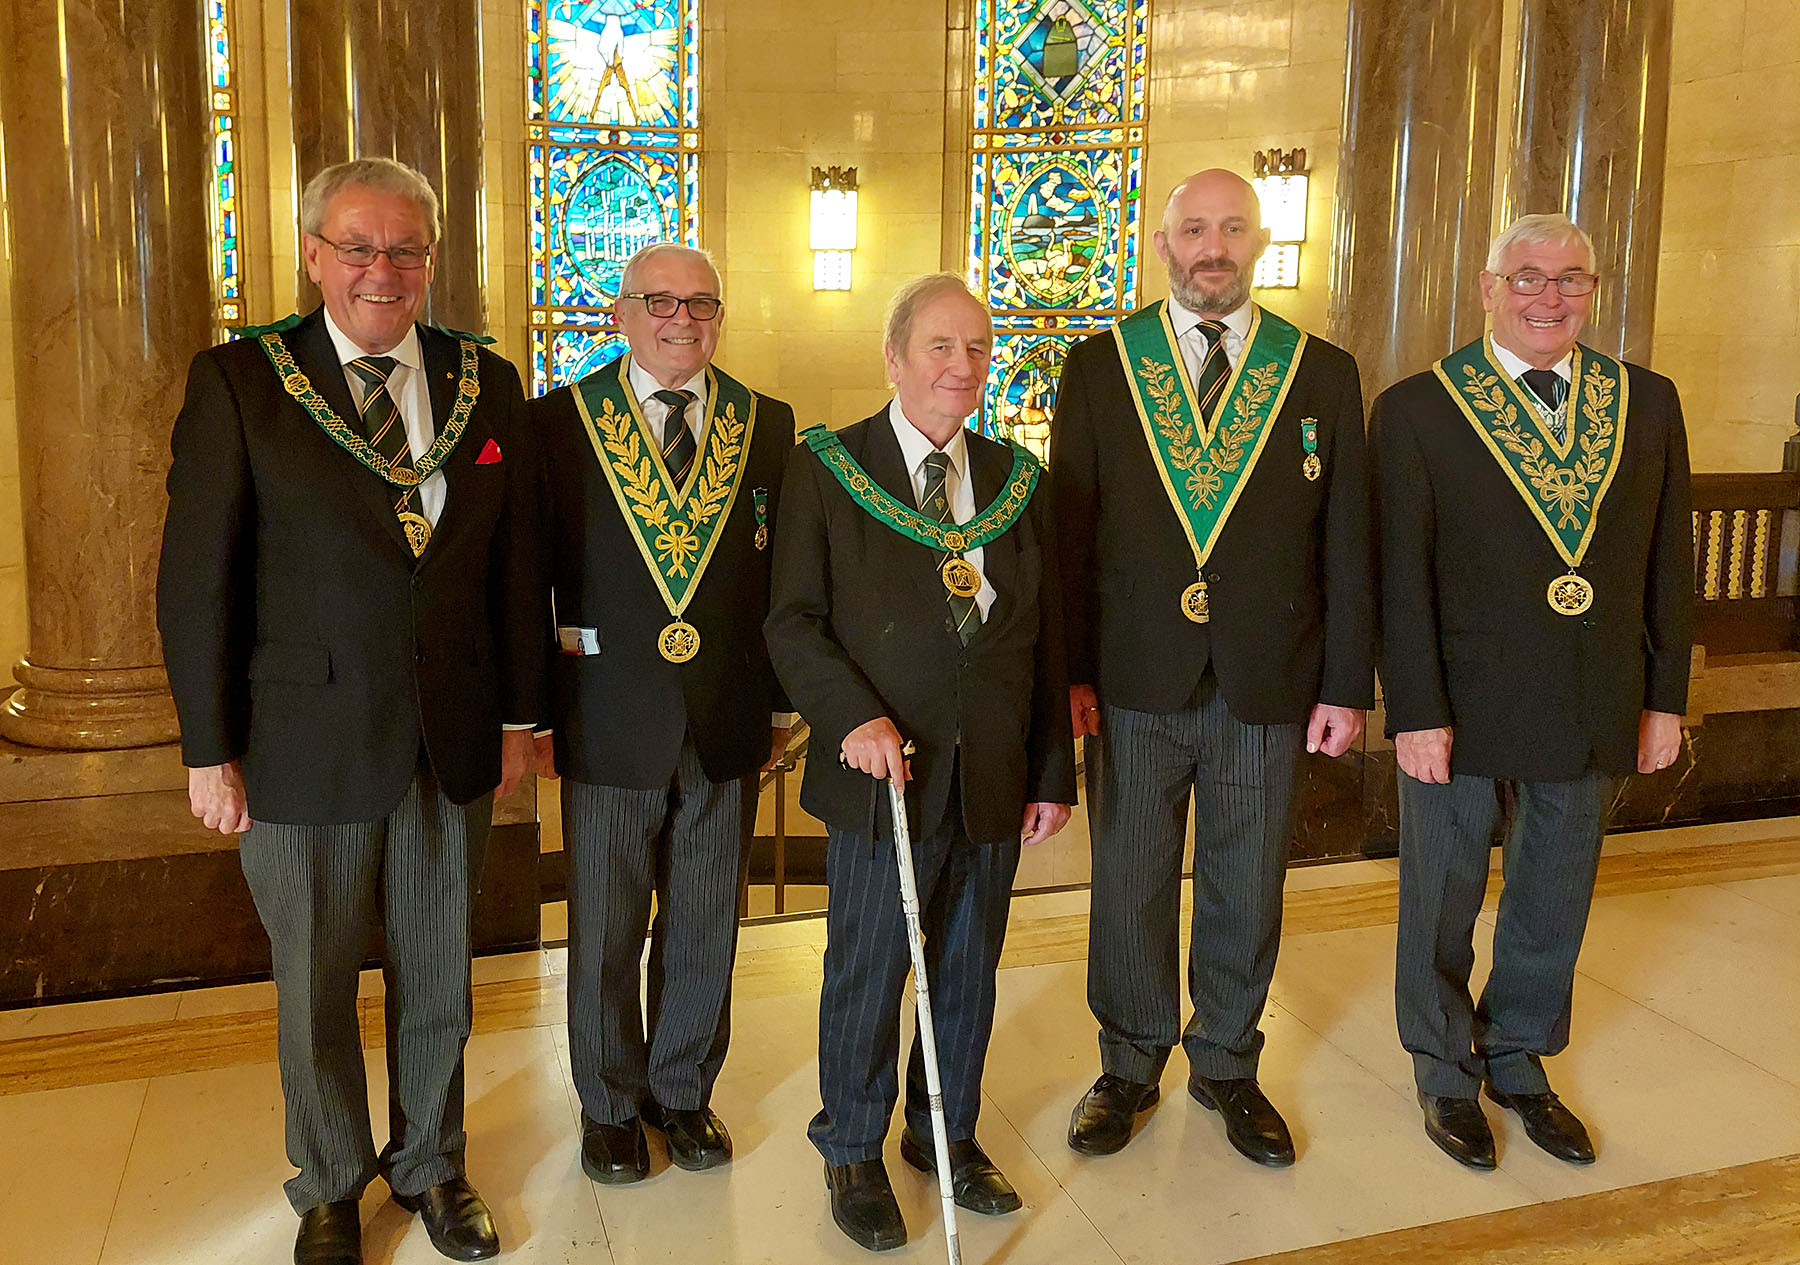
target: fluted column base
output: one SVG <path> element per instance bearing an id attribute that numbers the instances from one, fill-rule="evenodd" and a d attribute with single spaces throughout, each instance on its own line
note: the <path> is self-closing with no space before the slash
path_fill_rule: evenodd
<path id="1" fill-rule="evenodd" d="M 21 686 L 0 709 L 0 737 L 21 745 L 64 750 L 102 750 L 151 746 L 177 740 L 179 728 L 165 670 L 161 666 L 94 670 L 51 668 L 34 665 L 26 658 L 15 667 L 14 674 Z"/>

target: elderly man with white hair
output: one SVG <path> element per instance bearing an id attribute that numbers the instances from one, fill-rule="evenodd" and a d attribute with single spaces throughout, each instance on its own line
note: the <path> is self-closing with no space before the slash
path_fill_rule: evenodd
<path id="1" fill-rule="evenodd" d="M 539 739 L 540 771 L 560 777 L 569 887 L 569 1027 L 572 1074 L 581 1104 L 583 1168 L 594 1181 L 627 1185 L 650 1175 L 646 1123 L 661 1132 L 674 1166 L 699 1171 L 729 1162 L 732 1139 L 709 1103 L 727 1049 L 739 892 L 754 822 L 757 776 L 785 747 L 788 719 L 760 632 L 769 592 L 771 530 L 795 423 L 790 406 L 754 391 L 712 364 L 725 314 L 719 274 L 707 254 L 677 243 L 657 243 L 634 253 L 623 269 L 613 311 L 630 351 L 528 406 L 546 452 L 546 540 L 556 624 L 547 713 L 555 734 Z M 648 931 L 646 1007 L 640 1008 L 640 969 Z"/>
<path id="2" fill-rule="evenodd" d="M 1401 870 L 1396 989 L 1398 1028 L 1413 1065 L 1428 1137 L 1469 1168 L 1495 1168 L 1495 1139 L 1477 1100 L 1478 1088 L 1518 1115 L 1530 1140 L 1572 1164 L 1595 1158 L 1583 1123 L 1552 1093 L 1541 1062 L 1568 1045 L 1573 974 L 1589 910 L 1607 811 L 1622 776 L 1665 768 L 1679 756 L 1688 680 L 1692 553 L 1686 443 L 1679 400 L 1670 380 L 1577 343 L 1599 283 L 1590 239 L 1564 215 L 1526 215 L 1497 238 L 1480 279 L 1490 332 L 1381 394 L 1372 410 L 1384 616 L 1380 669 L 1399 768 Z M 1478 1004 L 1471 999 L 1472 933 L 1484 896 L 1502 792 L 1517 803 L 1504 844 L 1504 880 L 1489 975 Z"/>

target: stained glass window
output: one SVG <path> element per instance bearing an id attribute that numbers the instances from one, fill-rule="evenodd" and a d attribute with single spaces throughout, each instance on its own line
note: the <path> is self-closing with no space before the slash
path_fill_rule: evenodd
<path id="1" fill-rule="evenodd" d="M 1149 0 L 977 0 L 973 46 L 969 244 L 969 282 L 994 315 L 997 342 L 979 429 L 1045 452 L 1061 363 L 1070 345 L 1130 312 L 1136 301 L 1145 133 Z"/>
<path id="2" fill-rule="evenodd" d="M 213 216 L 216 311 L 222 334 L 244 325 L 244 299 L 241 286 L 238 180 L 235 161 L 236 145 L 234 125 L 237 98 L 231 0 L 207 0 L 207 49 L 211 91 L 212 163 L 211 199 Z"/>
<path id="3" fill-rule="evenodd" d="M 662 239 L 698 244 L 699 0 L 531 0 L 526 17 L 529 91 L 528 150 L 531 339 L 534 389 L 538 394 L 579 378 L 617 355 L 624 345 L 607 310 L 617 294 L 623 263 L 640 247 Z"/>

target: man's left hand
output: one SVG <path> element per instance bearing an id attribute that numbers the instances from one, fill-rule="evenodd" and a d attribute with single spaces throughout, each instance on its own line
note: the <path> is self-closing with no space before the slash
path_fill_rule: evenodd
<path id="1" fill-rule="evenodd" d="M 791 731 L 788 727 L 770 726 L 770 753 L 768 761 L 761 767 L 761 772 L 768 772 L 780 763 L 785 754 Z"/>
<path id="2" fill-rule="evenodd" d="M 1306 748 L 1308 752 L 1322 752 L 1333 759 L 1346 753 L 1363 733 L 1365 720 L 1364 711 L 1319 703 L 1312 710 L 1307 729 Z"/>
<path id="3" fill-rule="evenodd" d="M 1641 713 L 1637 760 L 1637 768 L 1640 773 L 1653 773 L 1671 765 L 1680 753 L 1683 741 L 1681 716 L 1671 713 L 1647 710 Z"/>
<path id="4" fill-rule="evenodd" d="M 1061 830 L 1071 817 L 1071 807 L 1063 803 L 1030 803 L 1025 808 L 1021 830 L 1023 845 L 1028 847 L 1043 842 Z"/>
<path id="5" fill-rule="evenodd" d="M 530 729 L 503 730 L 501 758 L 502 767 L 501 780 L 495 792 L 497 798 L 504 798 L 515 791 L 534 762 L 535 756 L 533 733 Z"/>

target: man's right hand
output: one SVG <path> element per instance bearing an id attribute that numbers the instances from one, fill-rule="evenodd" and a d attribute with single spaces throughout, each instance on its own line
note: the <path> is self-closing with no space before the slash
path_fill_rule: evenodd
<path id="1" fill-rule="evenodd" d="M 1080 684 L 1070 686 L 1070 703 L 1073 737 L 1078 739 L 1084 736 L 1099 734 L 1099 712 L 1096 692 L 1092 685 Z"/>
<path id="2" fill-rule="evenodd" d="M 553 735 L 546 733 L 534 735 L 532 770 L 537 777 L 552 780 L 558 779 L 555 761 Z"/>
<path id="3" fill-rule="evenodd" d="M 1448 727 L 1401 732 L 1394 735 L 1397 761 L 1402 771 L 1420 782 L 1446 784 L 1450 781 L 1450 758 L 1453 730 Z"/>
<path id="4" fill-rule="evenodd" d="M 238 761 L 231 761 L 221 765 L 197 767 L 188 769 L 191 812 L 208 828 L 229 836 L 247 831 L 252 825 Z"/>
<path id="5" fill-rule="evenodd" d="M 879 779 L 886 780 L 895 772 L 900 772 L 902 782 L 911 777 L 902 753 L 902 739 L 890 718 L 882 717 L 859 726 L 846 736 L 841 746 L 840 759 L 846 767 L 856 769 Z"/>

